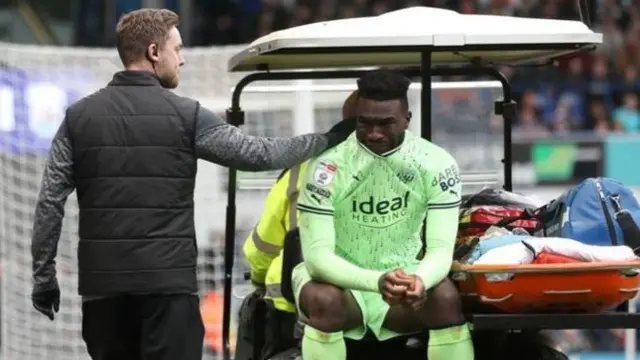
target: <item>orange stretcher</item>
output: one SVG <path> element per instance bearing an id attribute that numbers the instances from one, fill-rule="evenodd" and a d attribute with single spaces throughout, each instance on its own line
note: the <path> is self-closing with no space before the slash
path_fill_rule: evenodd
<path id="1" fill-rule="evenodd" d="M 636 270 L 640 269 L 640 260 L 628 262 L 617 262 L 505 265 L 470 265 L 455 263 L 452 268 L 453 278 L 464 300 L 465 305 L 472 303 L 494 311 L 508 313 L 599 313 L 610 310 L 635 297 L 640 290 L 640 276 Z M 498 281 L 487 276 L 492 274 L 509 274 Z"/>

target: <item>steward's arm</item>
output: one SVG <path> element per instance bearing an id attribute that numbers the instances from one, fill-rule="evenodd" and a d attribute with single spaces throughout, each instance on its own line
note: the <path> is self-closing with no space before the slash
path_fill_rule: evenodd
<path id="1" fill-rule="evenodd" d="M 289 215 L 289 197 L 287 191 L 290 185 L 291 175 L 291 171 L 299 171 L 299 165 L 289 170 L 286 170 L 282 177 L 278 179 L 267 195 L 263 212 L 259 221 L 245 241 L 243 248 L 243 252 L 250 266 L 251 280 L 257 285 L 264 285 L 266 274 L 269 267 L 274 258 L 281 252 L 284 239 L 288 230 L 285 221 L 285 217 Z M 293 181 L 297 181 L 297 176 L 294 176 Z"/>
<path id="2" fill-rule="evenodd" d="M 311 162 L 307 169 L 306 176 L 301 189 L 298 206 L 299 214 L 299 226 L 302 252 L 305 266 L 313 279 L 331 284 L 344 289 L 349 289 L 378 292 L 378 281 L 383 273 L 358 267 L 335 254 L 335 246 L 336 232 L 334 224 L 334 203 L 337 195 L 341 190 L 341 180 L 346 174 L 340 173 L 341 169 L 332 167 L 336 164 L 321 158 Z"/>
<path id="3" fill-rule="evenodd" d="M 290 138 L 278 138 L 258 137 L 245 134 L 240 129 L 227 123 L 215 114 L 198 104 L 196 112 L 196 126 L 195 145 L 196 155 L 201 159 L 224 166 L 235 168 L 244 171 L 262 171 L 289 168 L 301 163 L 306 160 L 341 142 L 349 134 L 341 134 L 335 133 L 302 135 Z"/>
<path id="4" fill-rule="evenodd" d="M 64 215 L 64 208 L 67 198 L 75 190 L 75 184 L 73 178 L 73 155 L 72 144 L 68 130 L 67 118 L 65 117 L 52 141 L 47 161 L 45 165 L 40 191 L 37 199 L 35 211 L 31 246 L 34 287 L 35 291 L 46 291 L 56 286 L 56 276 L 55 261 Z"/>
<path id="5" fill-rule="evenodd" d="M 454 249 L 459 220 L 459 209 L 461 201 L 461 181 L 457 163 L 448 153 L 444 153 L 440 159 L 441 165 L 429 174 L 428 178 L 430 189 L 428 195 L 428 208 L 426 224 L 426 254 L 420 264 L 416 273 L 423 281 L 425 288 L 429 289 L 441 282 L 447 275 L 451 268 Z"/>

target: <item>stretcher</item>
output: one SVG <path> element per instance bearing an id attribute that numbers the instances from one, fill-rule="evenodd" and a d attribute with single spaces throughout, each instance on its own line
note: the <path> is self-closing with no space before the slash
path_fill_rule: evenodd
<path id="1" fill-rule="evenodd" d="M 452 278 L 457 285 L 466 306 L 502 313 L 519 314 L 543 313 L 547 314 L 558 313 L 576 313 L 597 314 L 614 309 L 637 295 L 640 290 L 640 260 L 636 261 L 616 262 L 541 264 L 503 265 L 472 265 L 457 263 L 452 267 Z M 490 275 L 508 274 L 497 280 Z"/>

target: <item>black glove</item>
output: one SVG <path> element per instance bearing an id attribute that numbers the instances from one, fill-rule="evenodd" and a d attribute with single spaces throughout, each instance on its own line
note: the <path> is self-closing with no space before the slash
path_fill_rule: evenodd
<path id="1" fill-rule="evenodd" d="M 53 321 L 54 319 L 54 313 L 59 312 L 60 298 L 60 290 L 57 281 L 54 286 L 47 290 L 34 290 L 32 294 L 32 302 L 35 309 L 39 312 L 43 314 Z"/>
<path id="2" fill-rule="evenodd" d="M 352 118 L 347 118 L 342 120 L 333 126 L 326 134 L 329 139 L 329 148 L 333 147 L 344 141 L 351 133 L 355 131 L 356 125 L 356 118 L 354 117 Z"/>

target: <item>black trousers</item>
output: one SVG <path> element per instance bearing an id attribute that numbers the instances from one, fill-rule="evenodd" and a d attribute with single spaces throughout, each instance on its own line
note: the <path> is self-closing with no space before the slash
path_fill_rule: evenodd
<path id="1" fill-rule="evenodd" d="M 83 303 L 82 335 L 92 360 L 202 360 L 204 329 L 199 307 L 199 299 L 196 295 L 177 294 L 175 295 L 154 295 L 126 296 L 87 301 Z"/>

